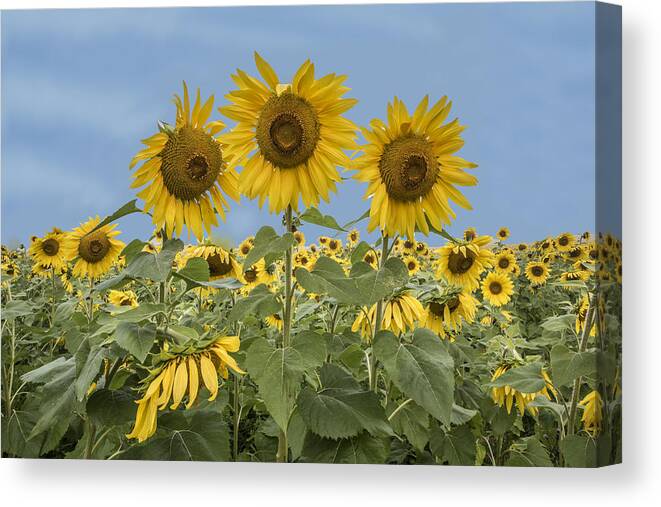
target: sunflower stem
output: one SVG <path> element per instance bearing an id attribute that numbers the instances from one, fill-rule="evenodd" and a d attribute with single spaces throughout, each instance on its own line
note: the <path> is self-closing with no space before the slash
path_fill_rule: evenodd
<path id="1" fill-rule="evenodd" d="M 286 349 L 290 346 L 291 325 L 293 309 L 293 300 L 292 296 L 293 292 L 292 280 L 293 276 L 292 262 L 293 254 L 293 246 L 290 244 L 285 253 L 285 302 L 283 322 L 282 347 Z M 279 434 L 278 441 L 277 462 L 288 462 L 288 445 L 286 432 L 281 430 Z M 290 204 L 285 211 L 285 220 L 286 232 L 293 233 L 292 208 Z"/>
<path id="2" fill-rule="evenodd" d="M 370 360 L 368 365 L 369 369 L 370 390 L 376 392 L 378 387 L 377 376 L 377 371 L 376 359 L 372 350 L 370 354 Z M 383 300 L 378 300 L 376 308 L 375 322 L 373 328 L 372 344 L 374 343 L 374 339 L 381 328 L 381 324 L 383 316 Z M 388 245 L 388 237 L 384 232 L 382 235 L 382 243 L 381 258 L 379 264 L 379 268 L 383 268 L 390 252 Z"/>
<path id="3" fill-rule="evenodd" d="M 91 276 L 89 279 L 89 307 L 88 311 L 89 315 L 89 322 L 91 323 L 93 319 L 94 315 L 94 305 L 93 301 L 94 297 L 93 295 L 94 287 L 94 280 Z"/>
<path id="4" fill-rule="evenodd" d="M 592 294 L 588 302 L 588 308 L 587 310 L 578 351 L 580 354 L 586 350 L 589 337 L 592 326 L 592 321 L 595 311 L 595 294 Z M 574 382 L 569 410 L 568 421 L 567 435 L 573 435 L 575 431 L 575 421 L 576 417 L 578 400 L 579 396 L 582 377 L 577 377 Z"/>

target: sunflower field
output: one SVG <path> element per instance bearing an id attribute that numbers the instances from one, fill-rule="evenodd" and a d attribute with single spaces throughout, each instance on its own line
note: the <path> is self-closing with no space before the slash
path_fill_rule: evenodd
<path id="1" fill-rule="evenodd" d="M 356 104 L 342 75 L 316 76 L 314 64 L 307 60 L 287 83 L 255 52 L 256 76 L 240 70 L 231 76 L 236 86 L 214 120 L 214 98 L 184 92 L 174 97 L 175 122 L 162 122 L 129 164 L 137 197 L 107 217 L 91 217 L 69 232 L 56 227 L 42 236 L 32 236 L 29 247 L 2 248 L 2 457 L 49 458 L 576 467 L 594 467 L 621 462 L 621 241 L 605 231 L 562 232 L 527 243 L 511 244 L 506 226 L 488 236 L 469 227 L 460 238 L 446 232 L 461 209 L 472 209 L 459 187 L 476 185 L 475 164 L 457 155 L 464 143 L 459 119 L 450 120 L 451 101 L 423 98 L 411 113 L 398 97 L 386 106 L 385 117 L 360 128 L 343 115 Z M 242 196 L 282 218 L 282 228 L 263 227 L 237 245 L 228 245 L 212 236 Z M 346 176 L 365 184 L 366 213 L 345 225 L 318 210 L 321 201 L 329 202 Z M 141 212 L 155 227 L 150 238 L 126 240 L 117 229 L 123 216 Z M 373 242 L 361 240 L 361 233 L 377 233 Z M 311 227 L 326 234 L 312 237 Z"/>

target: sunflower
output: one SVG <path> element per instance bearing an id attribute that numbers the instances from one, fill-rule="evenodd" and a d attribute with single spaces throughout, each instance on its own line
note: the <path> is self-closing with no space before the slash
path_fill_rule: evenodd
<path id="1" fill-rule="evenodd" d="M 224 152 L 225 148 L 216 136 L 225 127 L 221 121 L 207 122 L 212 111 L 214 99 L 213 95 L 202 105 L 198 88 L 195 102 L 191 110 L 187 86 L 183 82 L 183 102 L 178 95 L 173 96 L 176 109 L 176 123 L 174 128 L 168 127 L 142 141 L 147 147 L 136 154 L 130 164 L 131 169 L 140 161 L 146 161 L 135 173 L 131 188 L 146 187 L 136 195 L 145 201 L 145 212 L 153 211 L 152 219 L 157 228 L 166 227 L 167 236 L 180 235 L 184 224 L 201 242 L 205 229 L 209 235 L 213 227 L 218 225 L 216 212 L 225 220 L 225 210 L 229 210 L 228 202 L 222 194 L 221 189 L 234 200 L 239 200 L 237 173 L 231 163 L 232 157 Z"/>
<path id="2" fill-rule="evenodd" d="M 499 241 L 504 241 L 508 239 L 510 235 L 510 229 L 506 227 L 502 227 L 497 231 L 496 236 Z"/>
<path id="3" fill-rule="evenodd" d="M 367 252 L 366 252 L 363 257 L 363 261 L 367 263 L 369 265 L 374 269 L 378 269 L 378 257 L 376 253 L 372 250 L 371 250 Z"/>
<path id="4" fill-rule="evenodd" d="M 408 255 L 403 260 L 403 261 L 408 271 L 409 276 L 412 276 L 416 274 L 420 268 L 420 264 L 416 257 Z"/>
<path id="5" fill-rule="evenodd" d="M 415 253 L 417 242 L 413 239 L 406 239 L 401 242 L 401 250 L 404 255 L 411 255 Z"/>
<path id="6" fill-rule="evenodd" d="M 144 252 L 152 254 L 157 254 L 158 250 L 156 246 L 155 246 L 150 242 L 146 242 L 141 251 Z"/>
<path id="7" fill-rule="evenodd" d="M 554 246 L 554 242 L 553 238 L 548 238 L 540 242 L 539 249 L 544 253 L 549 253 L 553 250 Z"/>
<path id="8" fill-rule="evenodd" d="M 269 327 L 274 328 L 279 331 L 282 331 L 283 327 L 283 322 L 282 318 L 278 313 L 267 316 L 265 319 L 265 322 Z"/>
<path id="9" fill-rule="evenodd" d="M 360 234 L 358 230 L 357 229 L 353 229 L 348 232 L 347 237 L 347 243 L 351 246 L 353 246 L 357 244 L 360 240 Z"/>
<path id="10" fill-rule="evenodd" d="M 426 243 L 422 242 L 417 242 L 415 249 L 416 254 L 422 257 L 426 257 L 429 253 L 429 249 Z"/>
<path id="11" fill-rule="evenodd" d="M 378 227 L 388 236 L 400 234 L 412 239 L 416 228 L 428 235 L 431 226 L 439 231 L 456 216 L 450 205 L 450 200 L 466 209 L 471 209 L 470 203 L 454 185 L 472 186 L 477 184 L 477 179 L 463 170 L 467 168 L 476 168 L 475 164 L 453 154 L 465 144 L 460 134 L 464 129 L 456 119 L 442 126 L 450 111 L 451 105 L 444 96 L 428 110 L 428 96 L 424 96 L 411 117 L 402 101 L 395 97 L 394 102 L 387 107 L 387 124 L 377 118 L 370 122 L 371 129 L 362 128 L 363 134 L 368 143 L 363 149 L 363 153 L 354 163 L 358 172 L 353 177 L 369 184 L 364 198 L 371 198 L 370 219 L 367 229 L 371 231 Z"/>
<path id="12" fill-rule="evenodd" d="M 525 275 L 532 285 L 537 286 L 545 284 L 548 278 L 549 274 L 549 270 L 546 264 L 542 262 L 529 262 L 526 266 L 525 271 Z"/>
<path id="13" fill-rule="evenodd" d="M 585 326 L 585 322 L 587 314 L 589 307 L 589 298 L 587 294 L 583 294 L 578 304 L 575 323 L 575 330 L 577 335 L 581 334 Z M 593 323 L 589 336 L 595 337 L 597 329 L 596 325 Z"/>
<path id="14" fill-rule="evenodd" d="M 229 146 L 228 152 L 244 164 L 240 184 L 240 191 L 251 199 L 259 198 L 260 208 L 268 197 L 270 213 L 280 213 L 289 206 L 297 210 L 300 197 L 306 207 L 318 205 L 321 197 L 328 202 L 330 192 L 336 192 L 336 183 L 342 180 L 335 166 L 347 167 L 350 161 L 344 150 L 358 149 L 355 142 L 357 127 L 342 115 L 356 104 L 358 100 L 341 97 L 350 89 L 342 85 L 347 76 L 328 75 L 316 80 L 314 65 L 308 60 L 299 67 L 290 84 L 282 84 L 276 73 L 260 55 L 255 52 L 255 64 L 264 82 L 239 70 L 231 77 L 239 89 L 225 96 L 233 105 L 221 108 L 222 114 L 238 122 L 235 128 L 220 138 Z"/>
<path id="15" fill-rule="evenodd" d="M 576 245 L 562 255 L 569 261 L 574 262 L 584 260 L 588 258 L 588 252 L 583 245 Z"/>
<path id="16" fill-rule="evenodd" d="M 209 401 L 214 401 L 219 391 L 218 377 L 219 373 L 224 379 L 228 379 L 228 368 L 240 374 L 245 373 L 228 353 L 239 351 L 240 343 L 238 336 L 224 336 L 199 349 L 182 349 L 176 352 L 162 352 L 166 359 L 159 364 L 142 383 L 144 391 L 143 397 L 136 401 L 138 406 L 133 429 L 126 437 L 130 439 L 135 438 L 141 443 L 151 437 L 157 429 L 157 411 L 166 409 L 170 403 L 170 410 L 176 410 L 181 404 L 188 393 L 185 409 L 190 409 L 197 399 L 200 385 L 200 379 L 210 394 Z"/>
<path id="17" fill-rule="evenodd" d="M 516 263 L 516 259 L 513 253 L 509 250 L 504 250 L 495 255 L 494 267 L 498 273 L 511 274 Z"/>
<path id="18" fill-rule="evenodd" d="M 318 238 L 319 244 L 323 247 L 327 246 L 328 242 L 329 242 L 330 238 L 326 236 L 321 236 Z"/>
<path id="19" fill-rule="evenodd" d="M 110 290 L 108 294 L 108 299 L 109 303 L 115 306 L 120 307 L 128 306 L 134 308 L 139 306 L 137 296 L 133 291 L 129 290 L 125 291 L 115 290 Z"/>
<path id="20" fill-rule="evenodd" d="M 424 321 L 424 326 L 438 334 L 444 340 L 447 335 L 446 331 L 458 331 L 462 329 L 463 321 L 472 322 L 475 318 L 478 302 L 472 295 L 466 292 L 459 292 L 451 294 L 444 298 L 435 298 L 430 300 L 426 308 L 426 317 Z M 451 333 L 449 341 L 454 341 L 454 337 Z"/>
<path id="21" fill-rule="evenodd" d="M 29 252 L 36 262 L 49 268 L 53 268 L 57 270 L 64 268 L 66 261 L 63 255 L 62 247 L 62 243 L 65 238 L 65 234 L 60 230 L 55 228 L 42 238 L 34 237 L 29 248 Z"/>
<path id="22" fill-rule="evenodd" d="M 304 249 L 297 251 L 293 259 L 294 268 L 302 267 L 308 270 L 312 270 L 316 263 L 317 258 L 314 254 Z"/>
<path id="23" fill-rule="evenodd" d="M 492 239 L 488 236 L 479 236 L 471 241 L 457 242 L 451 242 L 439 249 L 436 269 L 438 277 L 444 277 L 450 284 L 465 288 L 466 290 L 473 291 L 478 287 L 480 274 L 493 263 L 493 253 L 486 247 Z"/>
<path id="24" fill-rule="evenodd" d="M 293 233 L 293 234 L 296 246 L 299 247 L 304 247 L 305 245 L 305 236 L 303 232 L 298 230 Z"/>
<path id="25" fill-rule="evenodd" d="M 585 282 L 589 279 L 591 274 L 590 271 L 582 270 L 562 272 L 560 276 L 560 280 L 565 282 L 570 281 L 581 281 Z"/>
<path id="26" fill-rule="evenodd" d="M 254 245 L 254 238 L 253 236 L 249 236 L 240 243 L 238 250 L 240 255 L 244 257 L 248 255 L 249 251 L 250 252 Z"/>
<path id="27" fill-rule="evenodd" d="M 603 406 L 603 401 L 598 391 L 593 390 L 580 401 L 579 404 L 584 410 L 581 420 L 583 423 L 584 430 L 593 437 L 597 436 L 601 430 L 603 416 L 602 412 Z"/>
<path id="28" fill-rule="evenodd" d="M 384 303 L 381 330 L 388 330 L 398 334 L 415 329 L 415 321 L 423 321 L 425 317 L 425 310 L 421 303 L 407 292 L 403 292 Z M 367 341 L 371 341 L 376 319 L 376 313 L 377 305 L 375 304 L 368 311 L 365 307 L 357 316 L 352 326 L 352 331 L 356 332 L 360 331 L 361 336 Z"/>
<path id="29" fill-rule="evenodd" d="M 475 228 L 474 227 L 470 227 L 466 229 L 465 228 L 463 236 L 465 241 L 471 241 L 478 236 Z"/>
<path id="30" fill-rule="evenodd" d="M 333 238 L 330 238 L 327 244 L 327 248 L 330 253 L 335 256 L 336 255 L 342 251 L 342 244 L 341 240 Z"/>
<path id="31" fill-rule="evenodd" d="M 614 267 L 615 276 L 616 280 L 619 284 L 622 284 L 622 262 L 617 262 Z"/>
<path id="32" fill-rule="evenodd" d="M 563 252 L 567 252 L 571 250 L 574 246 L 576 242 L 574 235 L 568 232 L 563 233 L 555 238 L 555 244 L 558 251 Z"/>
<path id="33" fill-rule="evenodd" d="M 520 415 L 523 416 L 526 409 L 533 416 L 538 415 L 538 409 L 529 405 L 538 396 L 543 396 L 550 400 L 551 398 L 551 393 L 556 397 L 557 393 L 546 371 L 542 370 L 542 375 L 545 381 L 545 385 L 540 391 L 533 393 L 524 393 L 517 390 L 513 387 L 509 385 L 498 387 L 492 387 L 491 394 L 493 400 L 497 405 L 501 407 L 505 406 L 509 415 L 515 402 Z M 510 365 L 505 365 L 497 368 L 492 376 L 491 381 L 494 381 L 505 373 L 510 369 Z"/>
<path id="34" fill-rule="evenodd" d="M 261 259 L 251 266 L 244 266 L 243 276 L 242 281 L 246 283 L 241 289 L 241 293 L 245 295 L 249 294 L 254 288 L 262 284 L 268 285 L 276 280 L 275 269 L 274 265 L 267 266 L 263 258 Z"/>
<path id="35" fill-rule="evenodd" d="M 73 269 L 73 275 L 79 278 L 87 277 L 91 279 L 98 278 L 107 272 L 118 258 L 125 245 L 122 241 L 114 238 L 121 233 L 115 229 L 117 224 L 107 224 L 95 230 L 102 220 L 97 215 L 70 232 L 62 242 L 63 256 L 70 261 L 75 261 Z"/>
<path id="36" fill-rule="evenodd" d="M 230 252 L 221 247 L 209 244 L 204 244 L 199 246 L 192 246 L 188 248 L 184 258 L 184 264 L 191 258 L 200 258 L 205 259 L 209 267 L 209 280 L 213 281 L 226 278 L 234 278 L 238 280 L 243 280 L 242 267 Z"/>
<path id="37" fill-rule="evenodd" d="M 507 275 L 495 272 L 491 272 L 483 279 L 481 288 L 483 296 L 492 306 L 499 307 L 508 303 L 514 291 L 513 283 Z"/>

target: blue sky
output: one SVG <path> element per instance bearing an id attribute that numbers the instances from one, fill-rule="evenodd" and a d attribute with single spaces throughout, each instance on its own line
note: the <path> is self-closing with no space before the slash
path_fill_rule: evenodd
<path id="1" fill-rule="evenodd" d="M 462 156 L 477 163 L 478 186 L 464 191 L 475 208 L 471 211 L 458 210 L 458 218 L 449 231 L 457 233 L 469 225 L 492 235 L 502 224 L 511 228 L 513 241 L 529 241 L 567 230 L 593 229 L 595 200 L 594 3 L 507 4 L 421 5 L 15 11 L 2 13 L 2 242 L 26 241 L 31 234 L 42 234 L 55 225 L 68 230 L 90 215 L 107 215 L 133 197 L 128 163 L 140 146 L 139 140 L 154 133 L 157 119 L 173 122 L 172 93 L 180 93 L 182 79 L 205 94 L 215 93 L 217 106 L 226 103 L 223 95 L 233 88 L 229 75 L 238 67 L 255 74 L 252 53 L 258 49 L 285 81 L 306 58 L 314 60 L 318 75 L 334 72 L 348 75 L 349 95 L 360 101 L 347 115 L 360 125 L 385 114 L 386 103 L 396 94 L 412 108 L 427 93 L 435 100 L 446 94 L 454 103 L 453 112 L 467 127 Z M 279 225 L 281 220 L 244 198 L 216 233 L 237 242 L 264 224 Z M 334 214 L 341 224 L 357 217 L 368 207 L 361 184 L 348 181 L 322 211 Z M 149 217 L 139 214 L 121 220 L 122 239 L 145 238 L 152 231 Z M 308 236 L 315 236 L 321 230 L 308 227 Z"/>

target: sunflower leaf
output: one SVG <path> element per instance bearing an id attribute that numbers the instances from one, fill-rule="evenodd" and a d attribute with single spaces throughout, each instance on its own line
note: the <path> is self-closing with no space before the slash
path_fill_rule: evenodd
<path id="1" fill-rule="evenodd" d="M 534 362 L 518 367 L 509 369 L 505 373 L 486 385 L 488 387 L 500 387 L 509 386 L 522 393 L 535 393 L 545 388 L 546 382 L 541 373 L 542 363 L 538 362 Z"/>
<path id="2" fill-rule="evenodd" d="M 435 334 L 427 329 L 417 329 L 414 333 L 412 343 L 401 343 L 391 331 L 381 331 L 376 335 L 373 346 L 374 353 L 398 389 L 412 399 L 434 417 L 450 427 L 454 397 L 454 362 L 452 357 Z"/>
<path id="3" fill-rule="evenodd" d="M 324 215 L 314 206 L 309 208 L 299 217 L 301 221 L 307 222 L 313 224 L 331 229 L 342 232 L 346 232 L 346 230 L 338 224 L 335 218 L 330 215 Z"/>
<path id="4" fill-rule="evenodd" d="M 556 344 L 551 350 L 550 354 L 553 382 L 556 387 L 568 385 L 576 378 L 587 375 L 591 375 L 597 371 L 597 357 L 595 352 L 583 352 L 579 353 L 571 351 L 564 345 L 560 344 Z"/>
<path id="5" fill-rule="evenodd" d="M 122 217 L 133 213 L 142 212 L 142 210 L 136 206 L 137 199 L 133 199 L 125 204 L 117 210 L 112 214 L 103 219 L 91 232 L 99 229 L 117 220 Z"/>
<path id="6" fill-rule="evenodd" d="M 286 250 L 294 244 L 295 241 L 292 233 L 287 233 L 282 236 L 278 236 L 274 229 L 269 226 L 264 226 L 259 230 L 255 236 L 254 245 L 246 257 L 244 263 L 244 269 L 248 269 L 258 261 L 263 258 L 268 256 L 269 261 L 272 262 L 282 256 Z"/>
<path id="7" fill-rule="evenodd" d="M 326 463 L 357 464 L 384 463 L 388 456 L 390 439 L 372 437 L 368 432 L 363 432 L 352 438 L 336 440 L 320 437 L 311 432 L 307 432 L 302 451 L 302 458 L 303 462 Z"/>

